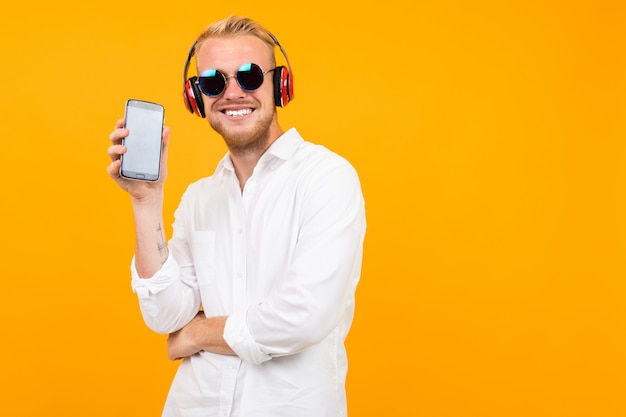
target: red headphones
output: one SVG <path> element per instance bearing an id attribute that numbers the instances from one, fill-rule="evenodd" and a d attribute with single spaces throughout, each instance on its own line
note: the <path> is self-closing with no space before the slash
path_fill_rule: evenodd
<path id="1" fill-rule="evenodd" d="M 279 48 L 287 63 L 287 67 L 283 66 L 277 66 L 273 72 L 274 99 L 276 107 L 284 107 L 294 98 L 293 81 L 293 77 L 288 57 L 286 53 L 274 35 L 268 32 L 269 36 Z M 194 76 L 187 79 L 187 75 L 191 60 L 194 54 L 197 41 L 195 41 L 191 47 L 185 64 L 183 77 L 184 83 L 183 97 L 185 106 L 190 113 L 195 114 L 202 118 L 206 117 L 201 91 L 197 83 L 198 77 Z"/>

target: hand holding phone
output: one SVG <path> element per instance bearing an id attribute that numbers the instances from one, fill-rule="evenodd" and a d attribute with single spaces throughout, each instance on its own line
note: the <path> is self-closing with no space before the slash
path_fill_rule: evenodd
<path id="1" fill-rule="evenodd" d="M 159 104 L 130 98 L 126 103 L 125 118 L 125 127 L 129 132 L 128 136 L 122 141 L 128 150 L 121 157 L 120 175 L 125 178 L 142 181 L 155 181 L 159 179 L 160 172 L 164 115 L 164 107 Z"/>

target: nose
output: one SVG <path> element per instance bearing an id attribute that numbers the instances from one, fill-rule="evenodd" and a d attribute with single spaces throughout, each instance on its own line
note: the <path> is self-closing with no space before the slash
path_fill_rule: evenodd
<path id="1" fill-rule="evenodd" d="M 237 83 L 236 75 L 232 75 L 224 78 L 226 83 L 224 93 L 224 98 L 229 99 L 234 99 L 244 97 L 246 93 L 246 91 L 242 89 L 238 82 Z"/>

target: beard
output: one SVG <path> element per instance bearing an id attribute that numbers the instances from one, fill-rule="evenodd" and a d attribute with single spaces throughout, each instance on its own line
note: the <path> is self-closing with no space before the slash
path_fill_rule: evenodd
<path id="1" fill-rule="evenodd" d="M 209 123 L 214 130 L 222 136 L 230 152 L 236 155 L 255 154 L 264 152 L 266 149 L 270 140 L 270 127 L 273 120 L 274 114 L 269 114 L 256 121 L 251 127 L 235 129 L 226 126 L 221 121 L 214 118 L 209 118 Z"/>

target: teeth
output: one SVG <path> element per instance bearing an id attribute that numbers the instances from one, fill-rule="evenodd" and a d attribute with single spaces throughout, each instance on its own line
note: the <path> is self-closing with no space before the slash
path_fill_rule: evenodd
<path id="1" fill-rule="evenodd" d="M 234 117 L 241 117 L 249 114 L 253 111 L 250 109 L 242 109 L 240 110 L 226 110 L 225 113 L 227 116 Z"/>

